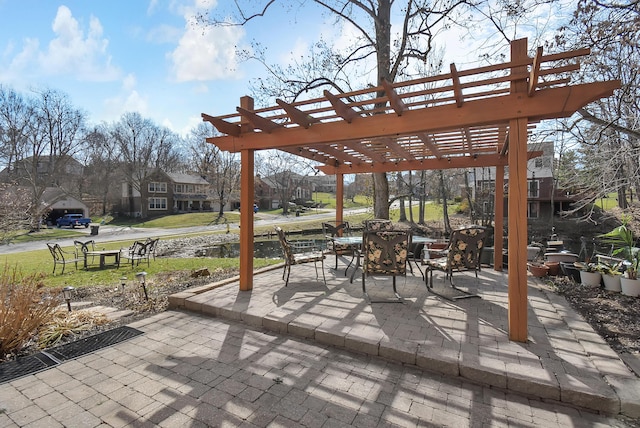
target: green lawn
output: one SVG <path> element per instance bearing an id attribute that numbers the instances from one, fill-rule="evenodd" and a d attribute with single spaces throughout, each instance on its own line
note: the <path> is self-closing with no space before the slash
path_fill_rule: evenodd
<path id="1" fill-rule="evenodd" d="M 239 222 L 239 212 L 225 212 L 223 217 L 219 218 L 218 213 L 209 212 L 203 213 L 190 213 L 169 215 L 146 220 L 134 219 L 130 220 L 116 219 L 112 220 L 107 224 L 145 228 L 175 228 L 213 225 Z"/>
<path id="2" fill-rule="evenodd" d="M 51 228 L 43 228 L 35 232 L 31 232 L 24 230 L 17 231 L 5 237 L 9 243 L 20 243 L 38 241 L 57 240 L 55 239 L 72 238 L 84 236 L 86 235 L 76 229 L 71 229 L 65 228 L 61 229 L 55 227 Z"/>
<path id="3" fill-rule="evenodd" d="M 153 282 L 153 275 L 164 272 L 181 271 L 192 271 L 202 268 L 208 268 L 211 272 L 220 269 L 226 270 L 239 267 L 239 258 L 159 258 L 152 260 L 149 266 L 145 263 L 133 267 L 123 261 L 119 269 L 109 267 L 102 270 L 92 267 L 85 272 L 80 262 L 77 271 L 72 263 L 66 266 L 64 274 L 60 274 L 62 266 L 58 265 L 55 276 L 52 274 L 53 266 L 52 256 L 47 249 L 10 254 L 0 256 L 0 262 L 6 268 L 16 267 L 22 275 L 39 275 L 44 286 L 51 287 L 73 286 L 77 288 L 86 285 L 96 285 L 115 286 L 119 284 L 123 276 L 129 280 L 133 280 L 137 272 L 146 271 L 149 275 L 149 281 Z M 254 265 L 256 269 L 280 262 L 282 260 L 272 259 L 254 259 Z M 101 249 L 118 249 L 131 243 L 125 242 L 99 244 Z M 72 246 L 62 249 L 73 250 Z"/>

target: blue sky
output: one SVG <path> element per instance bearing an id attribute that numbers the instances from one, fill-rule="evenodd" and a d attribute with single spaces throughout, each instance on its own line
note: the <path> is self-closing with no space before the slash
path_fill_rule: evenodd
<path id="1" fill-rule="evenodd" d="M 199 0 L 105 1 L 0 0 L 0 82 L 26 94 L 35 89 L 46 87 L 60 90 L 68 94 L 75 106 L 86 111 L 91 123 L 117 120 L 125 111 L 135 111 L 184 135 L 191 128 L 201 122 L 200 113 L 219 115 L 234 112 L 241 96 L 248 94 L 248 80 L 261 72 L 255 64 L 234 62 L 234 46 L 248 44 L 251 39 L 258 38 L 270 46 L 271 55 L 285 57 L 300 40 L 287 39 L 288 44 L 279 43 L 281 35 L 273 30 L 287 25 L 287 30 L 304 29 L 298 33 L 312 39 L 321 29 L 321 23 L 301 20 L 299 14 L 292 16 L 277 8 L 257 25 L 252 25 L 249 35 L 244 28 L 228 27 L 223 29 L 199 28 L 193 21 L 194 14 L 203 8 L 198 6 Z"/>
<path id="2" fill-rule="evenodd" d="M 135 111 L 183 135 L 201 122 L 200 113 L 219 115 L 233 113 L 241 96 L 249 95 L 249 81 L 264 71 L 257 63 L 238 63 L 235 58 L 235 46 L 248 46 L 251 40 L 258 40 L 269 48 L 269 60 L 285 63 L 290 57 L 302 51 L 322 34 L 335 37 L 337 42 L 349 33 L 324 22 L 318 10 L 308 11 L 290 5 L 296 2 L 280 2 L 264 17 L 247 27 L 205 28 L 197 26 L 193 18 L 198 11 L 216 7 L 216 0 L 122 0 L 100 1 L 74 0 L 0 0 L 0 82 L 24 93 L 41 88 L 58 89 L 68 94 L 75 106 L 85 111 L 91 123 L 118 120 L 126 111 Z M 445 38 L 452 61 L 457 61 L 455 54 L 459 49 L 458 34 Z M 219 0 L 223 4 L 232 0 Z"/>

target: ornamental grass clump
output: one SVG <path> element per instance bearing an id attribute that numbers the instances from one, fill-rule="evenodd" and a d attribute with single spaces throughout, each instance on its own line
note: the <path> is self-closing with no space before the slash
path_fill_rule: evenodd
<path id="1" fill-rule="evenodd" d="M 60 302 L 56 293 L 51 294 L 43 285 L 38 275 L 23 276 L 18 273 L 17 268 L 11 268 L 6 264 L 0 275 L 0 360 L 4 359 L 9 355 L 17 352 L 27 345 L 37 332 L 38 328 L 51 320 Z"/>

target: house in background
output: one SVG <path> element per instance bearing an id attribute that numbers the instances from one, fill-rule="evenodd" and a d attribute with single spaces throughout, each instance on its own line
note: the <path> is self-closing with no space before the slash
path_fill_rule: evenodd
<path id="1" fill-rule="evenodd" d="M 280 173 L 265 177 L 259 175 L 255 177 L 254 198 L 259 207 L 265 209 L 276 209 L 281 207 L 285 204 L 297 200 L 309 201 L 313 199 L 314 188 L 308 177 L 297 174 L 290 171 L 285 171 Z"/>
<path id="2" fill-rule="evenodd" d="M 14 182 L 20 185 L 34 185 L 44 187 L 59 187 L 72 194 L 79 194 L 82 189 L 84 166 L 71 156 L 41 156 L 39 157 L 29 157 L 16 161 L 8 167 L 0 171 L 0 180 L 4 182 Z"/>
<path id="3" fill-rule="evenodd" d="M 47 212 L 47 216 L 43 220 L 49 225 L 55 225 L 58 218 L 66 214 L 81 214 L 85 217 L 90 217 L 90 211 L 87 205 L 83 202 L 66 193 L 62 189 L 53 187 L 46 188 L 41 197 L 41 202 Z"/>
<path id="4" fill-rule="evenodd" d="M 144 218 L 179 213 L 198 211 L 211 211 L 214 205 L 211 196 L 211 185 L 203 178 L 197 175 L 180 173 L 169 173 L 159 170 L 155 170 L 147 175 L 141 184 L 139 191 L 127 183 L 122 183 L 122 207 L 128 207 L 133 206 L 133 211 L 125 209 L 125 213 L 131 216 Z"/>
<path id="5" fill-rule="evenodd" d="M 336 175 L 317 175 L 307 177 L 308 181 L 310 184 L 314 192 L 322 192 L 336 194 Z"/>
<path id="6" fill-rule="evenodd" d="M 540 221 L 548 221 L 557 213 L 568 208 L 574 200 L 570 194 L 560 189 L 555 189 L 555 180 L 553 175 L 554 159 L 554 145 L 552 141 L 529 145 L 528 151 L 543 151 L 542 156 L 528 160 L 527 171 L 527 218 Z M 474 168 L 473 174 L 475 186 L 473 190 L 475 199 L 485 201 L 483 210 L 493 211 L 493 197 L 495 190 L 495 166 L 486 168 Z M 505 186 L 504 190 L 505 197 L 504 214 L 508 217 L 508 168 L 505 168 L 504 182 Z"/>

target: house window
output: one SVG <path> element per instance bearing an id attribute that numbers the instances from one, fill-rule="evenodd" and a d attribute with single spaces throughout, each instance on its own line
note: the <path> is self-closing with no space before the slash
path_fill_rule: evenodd
<path id="1" fill-rule="evenodd" d="M 149 210 L 166 210 L 167 208 L 167 198 L 150 198 L 148 199 L 149 203 Z"/>
<path id="2" fill-rule="evenodd" d="M 528 189 L 528 197 L 531 198 L 538 198 L 539 196 L 539 181 L 537 180 L 529 180 L 527 181 Z"/>
<path id="3" fill-rule="evenodd" d="M 199 186 L 198 186 L 191 184 L 175 184 L 174 189 L 175 193 L 181 193 L 186 194 L 184 193 L 192 194 L 197 193 L 199 190 Z"/>
<path id="4" fill-rule="evenodd" d="M 532 218 L 537 219 L 539 216 L 539 202 L 529 202 L 527 205 L 527 218 Z"/>
<path id="5" fill-rule="evenodd" d="M 158 193 L 166 193 L 167 191 L 167 186 L 166 182 L 149 182 L 148 187 L 148 191 L 151 193 L 155 192 Z"/>

